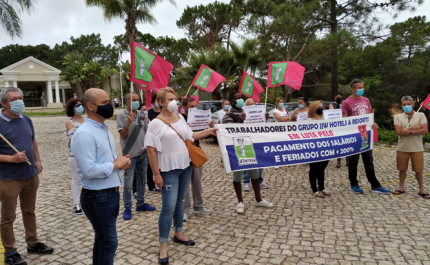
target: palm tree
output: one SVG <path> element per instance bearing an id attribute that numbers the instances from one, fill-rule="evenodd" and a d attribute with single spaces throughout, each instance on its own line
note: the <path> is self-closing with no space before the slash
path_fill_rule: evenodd
<path id="1" fill-rule="evenodd" d="M 97 78 L 101 71 L 102 67 L 97 61 L 92 61 L 85 63 L 83 69 L 82 69 L 84 73 L 87 73 L 87 75 L 90 79 L 92 88 L 93 87 L 98 87 L 98 85 Z"/>
<path id="2" fill-rule="evenodd" d="M 33 5 L 35 1 L 29 0 L 0 0 L 0 22 L 4 28 L 11 38 L 17 37 L 21 37 L 22 30 L 21 27 L 22 23 L 18 14 L 23 11 L 27 11 L 30 14 L 34 6 Z"/>
<path id="3" fill-rule="evenodd" d="M 164 1 L 162 0 L 85 0 L 87 6 L 98 6 L 102 8 L 104 12 L 104 16 L 109 22 L 113 17 L 118 17 L 125 20 L 126 24 L 125 26 L 126 32 L 129 37 L 130 43 L 136 40 L 137 30 L 136 23 L 144 23 L 155 24 L 157 21 L 151 13 L 151 10 L 159 3 Z M 174 5 L 176 5 L 175 0 L 170 0 L 168 1 Z"/>
<path id="4" fill-rule="evenodd" d="M 111 68 L 107 66 L 103 66 L 101 70 L 101 76 L 103 76 L 103 82 L 107 77 L 108 81 L 110 90 L 110 94 L 112 98 L 112 91 L 111 78 L 114 74 L 118 74 L 119 73 L 118 69 L 114 68 Z"/>

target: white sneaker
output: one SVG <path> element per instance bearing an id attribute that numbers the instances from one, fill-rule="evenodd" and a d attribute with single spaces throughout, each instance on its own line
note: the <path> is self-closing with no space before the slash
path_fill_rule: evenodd
<path id="1" fill-rule="evenodd" d="M 188 214 L 184 213 L 183 220 L 183 222 L 188 222 Z"/>
<path id="2" fill-rule="evenodd" d="M 248 192 L 250 190 L 249 187 L 249 183 L 244 183 L 244 191 Z"/>
<path id="3" fill-rule="evenodd" d="M 261 199 L 263 200 L 259 202 L 255 201 L 255 203 L 254 203 L 256 207 L 261 207 L 272 208 L 274 205 L 273 204 L 266 201 L 267 200 Z"/>
<path id="4" fill-rule="evenodd" d="M 269 189 L 269 185 L 265 184 L 267 183 L 262 182 L 261 184 L 260 182 L 260 188 L 263 189 Z"/>
<path id="5" fill-rule="evenodd" d="M 200 210 L 197 210 L 193 209 L 193 214 L 198 214 L 209 215 L 213 212 L 211 210 L 204 208 Z"/>
<path id="6" fill-rule="evenodd" d="M 243 214 L 245 209 L 244 204 L 243 202 L 239 202 L 237 205 L 236 212 L 240 214 Z"/>

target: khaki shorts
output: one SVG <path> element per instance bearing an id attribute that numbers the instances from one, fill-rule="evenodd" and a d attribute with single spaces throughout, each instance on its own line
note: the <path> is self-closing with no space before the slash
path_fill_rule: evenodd
<path id="1" fill-rule="evenodd" d="M 409 158 L 411 158 L 412 166 L 412 171 L 417 172 L 423 172 L 424 168 L 424 157 L 423 152 L 405 152 L 397 151 L 397 158 L 396 156 L 397 164 L 397 169 L 400 171 L 405 171 L 409 168 L 408 167 Z"/>

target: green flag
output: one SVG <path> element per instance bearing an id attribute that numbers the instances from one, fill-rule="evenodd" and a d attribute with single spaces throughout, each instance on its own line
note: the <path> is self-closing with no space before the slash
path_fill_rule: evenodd
<path id="1" fill-rule="evenodd" d="M 148 82 L 152 82 L 153 76 L 150 71 L 150 69 L 152 65 L 156 58 L 155 55 L 152 54 L 141 48 L 137 46 L 135 48 L 135 61 L 136 65 L 135 70 L 135 78 L 138 79 Z"/>
<path id="2" fill-rule="evenodd" d="M 208 68 L 203 68 L 198 77 L 196 82 L 195 83 L 199 86 L 205 89 L 206 89 L 210 81 L 213 70 Z"/>
<path id="3" fill-rule="evenodd" d="M 273 65 L 272 63 L 271 80 L 271 85 L 273 85 L 273 86 L 284 82 L 284 77 L 288 63 L 274 63 Z"/>

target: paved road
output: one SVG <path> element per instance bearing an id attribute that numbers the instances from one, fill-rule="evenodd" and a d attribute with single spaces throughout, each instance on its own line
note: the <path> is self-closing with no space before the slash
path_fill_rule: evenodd
<path id="1" fill-rule="evenodd" d="M 363 166 L 359 165 L 359 177 L 366 194 L 360 195 L 353 194 L 349 189 L 346 166 L 339 169 L 335 168 L 335 161 L 331 161 L 326 171 L 326 188 L 334 194 L 324 199 L 312 197 L 308 182 L 308 167 L 302 166 L 265 170 L 264 179 L 271 189 L 262 191 L 263 197 L 276 205 L 271 209 L 254 208 L 253 203 L 253 192 L 244 194 L 246 209 L 245 214 L 239 216 L 235 211 L 236 201 L 232 185 L 232 176 L 224 173 L 220 166 L 219 147 L 211 140 L 204 140 L 202 146 L 210 160 L 205 165 L 203 178 L 205 206 L 214 212 L 209 216 L 190 216 L 184 227 L 185 233 L 197 242 L 196 248 L 169 244 L 169 255 L 173 264 L 425 264 L 430 265 L 430 200 L 426 201 L 417 195 L 418 189 L 414 179 L 408 179 L 404 196 L 389 196 L 370 193 Z M 15 225 L 18 250 L 30 264 L 74 264 L 91 264 L 93 233 L 89 221 L 83 216 L 75 216 L 72 212 L 73 207 L 70 189 L 70 174 L 67 159 L 67 140 L 63 133 L 66 117 L 33 118 L 44 167 L 37 202 L 37 216 L 40 240 L 54 247 L 54 255 L 40 256 L 26 254 L 22 218 L 19 213 Z M 118 222 L 119 244 L 115 264 L 156 264 L 158 251 L 158 216 L 161 205 L 160 194 L 148 193 L 146 197 L 147 202 L 157 207 L 155 212 L 132 212 L 132 220 L 122 221 L 122 203 Z M 375 152 L 375 166 L 379 180 L 390 189 L 397 188 L 397 172 L 395 168 L 395 149 L 377 145 Z M 425 184 L 430 193 L 430 154 L 426 153 Z M 115 137 L 117 151 L 119 151 L 119 140 L 115 122 L 109 121 L 111 131 Z M 412 172 L 408 171 L 408 176 L 413 176 Z"/>

